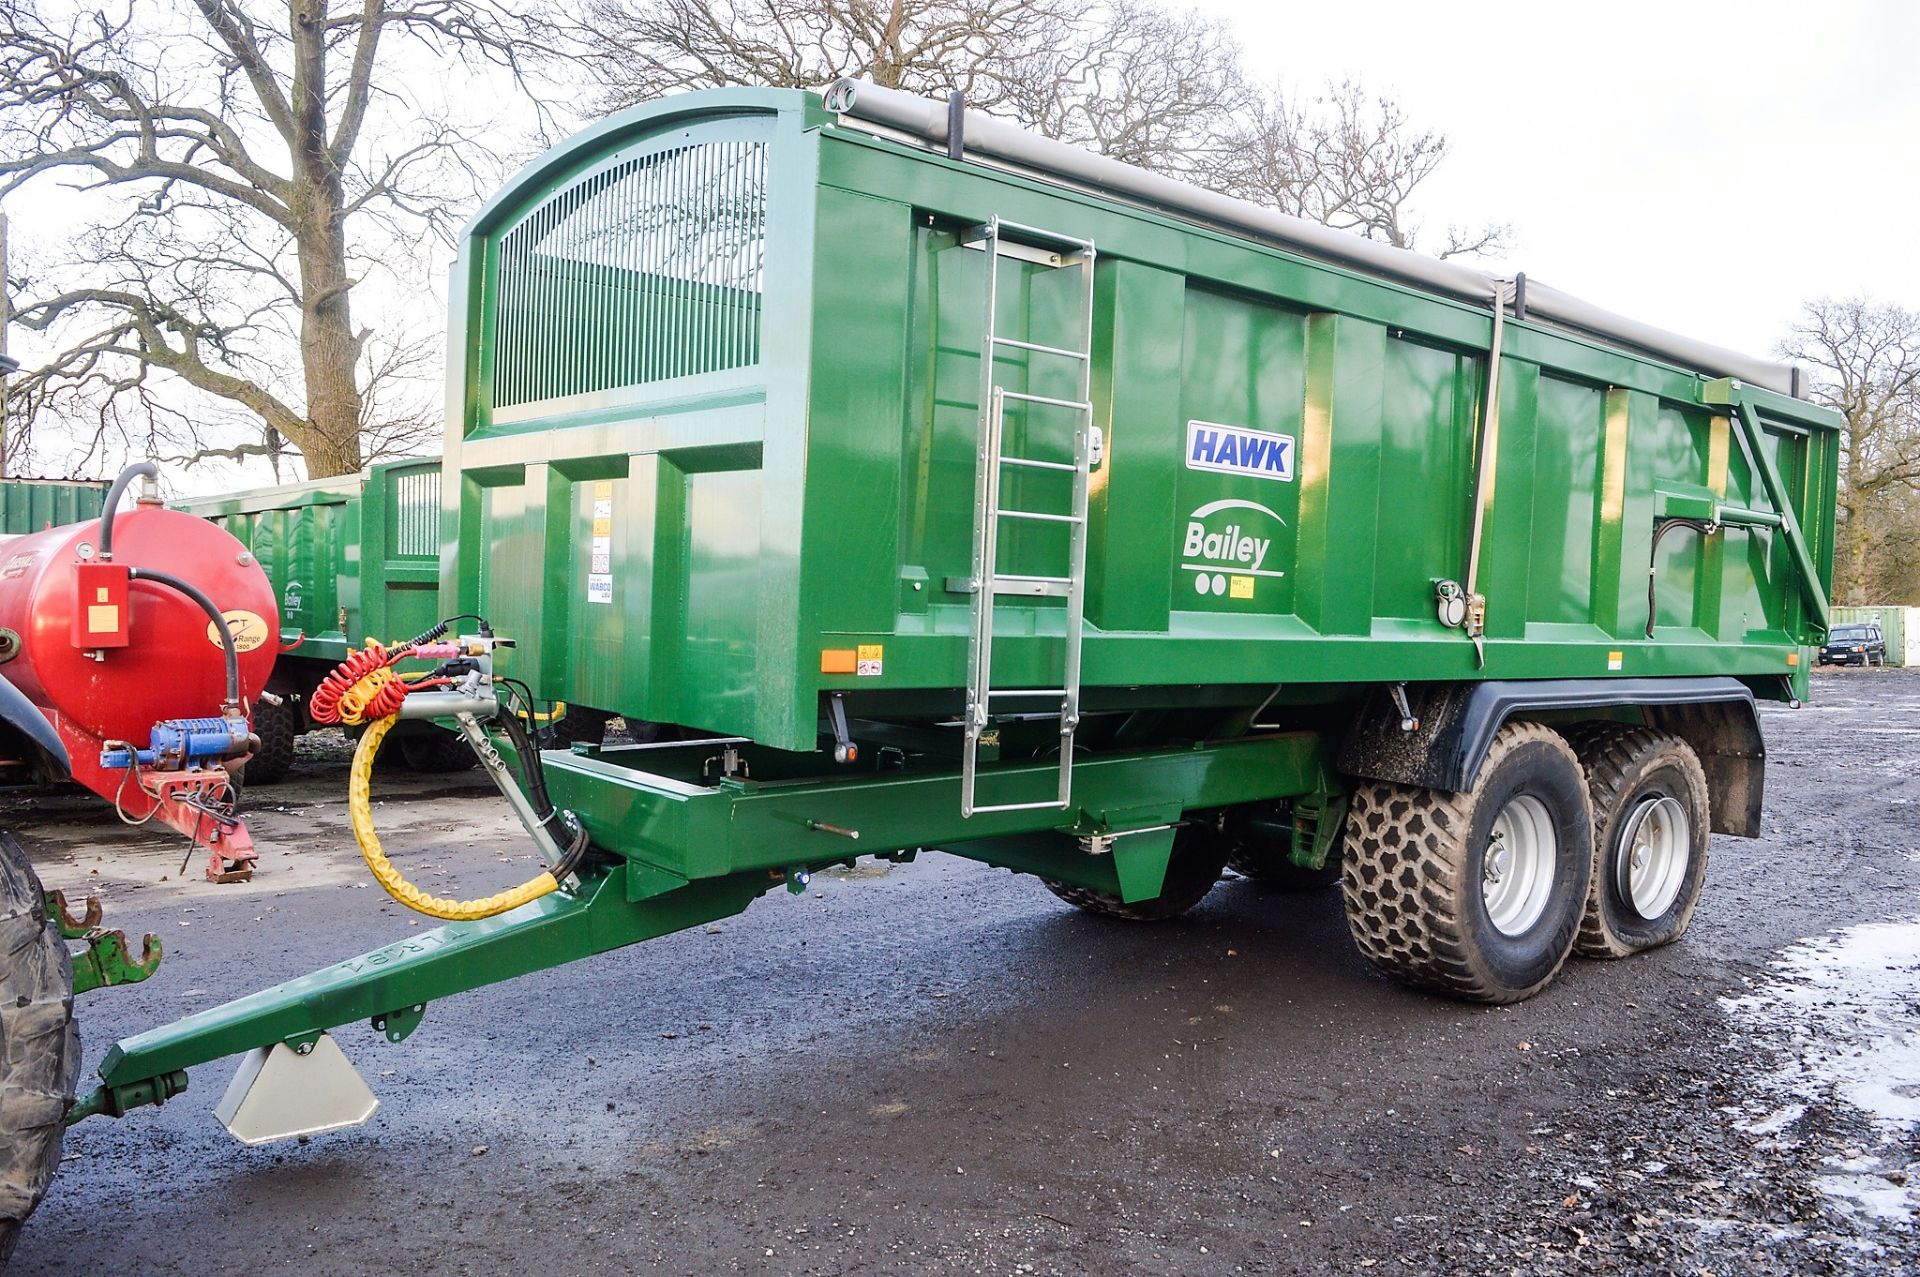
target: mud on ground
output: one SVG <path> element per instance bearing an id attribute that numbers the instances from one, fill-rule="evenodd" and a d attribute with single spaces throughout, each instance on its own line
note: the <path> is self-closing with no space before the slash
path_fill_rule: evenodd
<path id="1" fill-rule="evenodd" d="M 196 1070 L 193 1089 L 164 1108 L 74 1129 L 59 1179 L 15 1258 L 16 1273 L 712 1273 L 1877 1273 L 1920 1268 L 1920 670 L 1820 673 L 1808 708 L 1766 710 L 1770 765 L 1765 839 L 1715 839 L 1706 900 L 1680 945 L 1621 963 L 1574 962 L 1545 994 L 1516 1008 L 1467 1008 L 1403 991 L 1370 971 L 1346 938 L 1337 892 L 1285 897 L 1230 879 L 1184 920 L 1142 927 L 1079 916 L 1028 880 L 947 858 L 818 878 L 805 897 L 769 896 L 739 918 L 433 1005 L 415 1036 L 393 1047 L 362 1026 L 336 1035 L 384 1101 L 372 1124 L 298 1145 L 243 1149 L 211 1120 L 225 1066 Z M 49 885 L 104 895 L 111 925 L 162 934 L 169 954 L 156 979 L 81 1000 L 90 1064 L 110 1040 L 424 927 L 370 884 L 346 830 L 344 756 L 314 736 L 289 782 L 249 796 L 264 867 L 253 884 L 215 888 L 181 872 L 177 838 L 120 826 L 105 806 L 79 795 L 11 803 L 0 816 L 33 851 Z M 466 895 L 526 877 L 534 858 L 480 776 L 421 777 L 383 776 L 378 820 L 389 849 L 427 887 Z"/>

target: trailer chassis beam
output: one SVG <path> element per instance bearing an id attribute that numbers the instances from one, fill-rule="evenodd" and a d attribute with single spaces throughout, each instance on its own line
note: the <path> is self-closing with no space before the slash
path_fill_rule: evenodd
<path id="1" fill-rule="evenodd" d="M 1074 810 L 1004 812 L 959 818 L 957 769 L 881 772 L 839 781 L 813 777 L 769 783 L 730 779 L 699 785 L 608 760 L 666 758 L 671 751 L 545 755 L 553 796 L 578 813 L 607 859 L 590 865 L 571 886 L 490 919 L 446 925 L 124 1040 L 109 1048 L 98 1070 L 103 1084 L 74 1107 L 68 1121 L 160 1102 L 185 1088 L 187 1068 L 281 1042 L 300 1051 L 327 1030 L 362 1019 L 393 1042 L 407 1036 L 428 1002 L 731 916 L 774 887 L 803 888 L 811 871 L 868 854 L 900 860 L 926 845 L 999 866 L 1109 891 L 1131 901 L 1158 895 L 1181 813 L 1335 787 L 1324 739 L 1313 733 L 1289 733 L 1095 757 L 1080 765 Z M 1053 785 L 1057 766 L 1039 762 L 996 767 L 992 775 L 1017 789 Z"/>
<path id="2" fill-rule="evenodd" d="M 444 996 L 499 982 L 736 914 L 777 882 L 762 872 L 702 881 L 642 900 L 628 900 L 625 864 L 589 869 L 574 890 L 552 894 L 505 915 L 476 922 L 449 924 L 115 1043 L 98 1068 L 103 1087 L 77 1104 L 75 1113 L 120 1112 L 127 1098 L 148 1091 L 176 1092 L 184 1086 L 143 1087 L 200 1064 L 275 1043 L 301 1044 L 327 1029 L 359 1020 L 386 1021 Z M 165 1094 L 135 1102 L 160 1103 Z"/>

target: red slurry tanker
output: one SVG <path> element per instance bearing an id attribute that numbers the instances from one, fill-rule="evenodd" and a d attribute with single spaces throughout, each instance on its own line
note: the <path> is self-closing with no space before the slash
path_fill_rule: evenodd
<path id="1" fill-rule="evenodd" d="M 219 882 L 249 876 L 256 854 L 236 810 L 227 766 L 252 752 L 248 710 L 264 687 L 278 647 L 278 617 L 271 586 L 250 552 L 225 531 L 201 519 L 163 508 L 149 495 L 122 514 L 115 507 L 134 478 L 155 472 L 147 462 L 125 471 L 109 493 L 102 517 L 0 541 L 0 754 L 31 776 L 72 779 L 110 801 L 128 821 L 159 820 L 208 850 L 207 876 Z"/>

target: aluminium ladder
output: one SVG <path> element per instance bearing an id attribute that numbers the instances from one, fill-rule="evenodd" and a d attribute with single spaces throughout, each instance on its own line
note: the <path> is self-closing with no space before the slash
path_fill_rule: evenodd
<path id="1" fill-rule="evenodd" d="M 1074 738 L 1080 715 L 1081 651 L 1084 625 L 1088 491 L 1096 450 L 1091 387 L 1095 247 L 1092 241 L 1005 221 L 997 217 L 963 236 L 962 243 L 986 252 L 985 317 L 981 355 L 980 420 L 976 473 L 976 503 L 970 588 L 972 606 L 961 796 L 963 818 L 979 813 L 1067 807 L 1070 803 Z M 1057 797 L 1046 801 L 991 804 L 977 803 L 978 752 L 1000 702 L 1054 701 L 1059 703 L 1059 763 Z M 1082 272 L 1081 331 L 1079 346 L 1053 346 L 999 335 L 995 329 L 1000 258 L 1013 257 L 1056 269 L 1078 269 Z M 1065 602 L 1060 686 L 1037 688 L 993 686 L 995 600 L 1002 595 L 1062 598 Z M 1066 524 L 1069 531 L 1068 561 L 1061 575 L 1004 574 L 998 567 L 999 528 L 1003 520 Z M 1003 453 L 1004 412 L 1009 401 L 1074 416 L 1073 455 L 1071 462 Z M 1002 349 L 1078 363 L 1078 399 L 1065 399 L 1006 389 L 995 381 L 995 359 Z M 1071 508 L 1066 512 L 1007 508 L 1002 504 L 1001 479 L 1006 467 L 1072 474 Z"/>

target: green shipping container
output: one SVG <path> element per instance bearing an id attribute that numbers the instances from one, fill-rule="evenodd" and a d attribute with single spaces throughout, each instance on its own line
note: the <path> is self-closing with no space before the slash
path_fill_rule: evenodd
<path id="1" fill-rule="evenodd" d="M 0 480 L 0 535 L 19 535 L 99 517 L 110 480 L 17 478 Z"/>

